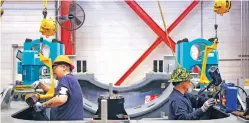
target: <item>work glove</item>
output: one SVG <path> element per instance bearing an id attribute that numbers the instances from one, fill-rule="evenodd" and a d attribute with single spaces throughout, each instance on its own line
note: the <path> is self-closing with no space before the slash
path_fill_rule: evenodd
<path id="1" fill-rule="evenodd" d="M 209 109 L 209 107 L 213 106 L 217 104 L 216 100 L 213 98 L 211 98 L 209 99 L 205 102 L 201 108 L 202 111 L 205 112 Z"/>
<path id="2" fill-rule="evenodd" d="M 33 89 L 35 89 L 39 86 L 41 81 L 36 81 L 31 85 Z"/>
<path id="3" fill-rule="evenodd" d="M 37 112 L 41 112 L 41 111 L 45 110 L 45 108 L 43 104 L 39 102 L 36 102 L 34 106 L 34 110 Z"/>

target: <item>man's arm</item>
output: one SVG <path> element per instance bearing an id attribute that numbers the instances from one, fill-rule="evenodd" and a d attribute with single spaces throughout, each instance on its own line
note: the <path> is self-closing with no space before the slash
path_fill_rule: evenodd
<path id="1" fill-rule="evenodd" d="M 44 92 L 48 92 L 50 88 L 41 82 L 40 83 L 39 85 L 40 87 Z"/>
<path id="2" fill-rule="evenodd" d="M 60 106 L 66 103 L 68 98 L 68 96 L 66 95 L 58 95 L 54 97 L 48 101 L 43 104 L 45 108 L 49 108 L 56 107 Z"/>
<path id="3" fill-rule="evenodd" d="M 198 109 L 193 112 L 189 113 L 188 114 L 188 110 L 185 103 L 180 101 L 174 101 L 173 103 L 172 101 L 172 106 L 174 113 L 175 116 L 177 116 L 177 120 L 196 120 L 200 119 L 200 117 L 204 115 L 204 111 L 203 113 L 202 109 Z"/>
<path id="4" fill-rule="evenodd" d="M 58 95 L 57 95 L 48 101 L 43 104 L 45 108 L 49 108 L 56 107 L 60 106 L 66 103 L 67 102 L 69 93 L 67 88 L 65 87 L 61 87 L 59 92 Z"/>
<path id="5" fill-rule="evenodd" d="M 202 95 L 198 96 L 198 105 L 196 105 L 197 101 L 197 95 L 194 95 L 190 93 L 187 93 L 186 95 L 189 99 L 191 102 L 193 108 L 197 108 L 201 107 L 204 103 L 204 102 L 208 100 L 208 97 L 200 96 Z"/>

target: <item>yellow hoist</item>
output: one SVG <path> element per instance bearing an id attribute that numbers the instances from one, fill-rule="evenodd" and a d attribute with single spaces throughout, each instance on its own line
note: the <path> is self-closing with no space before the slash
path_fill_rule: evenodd
<path id="1" fill-rule="evenodd" d="M 225 13 L 229 12 L 229 11 L 231 7 L 231 0 L 215 0 L 214 3 L 214 9 L 213 7 L 214 12 L 216 12 L 218 14 L 223 15 Z"/>
<path id="2" fill-rule="evenodd" d="M 43 34 L 41 35 L 45 35 L 47 37 L 55 35 L 57 31 L 57 25 L 56 21 L 52 18 L 51 17 L 48 19 L 46 18 L 47 14 L 47 0 L 44 0 L 43 2 L 44 8 L 43 13 L 43 17 L 42 21 L 40 25 L 40 29 L 39 31 Z"/>

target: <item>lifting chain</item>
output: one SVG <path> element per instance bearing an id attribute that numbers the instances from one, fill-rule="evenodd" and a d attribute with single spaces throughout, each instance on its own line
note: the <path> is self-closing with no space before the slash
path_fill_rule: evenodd
<path id="1" fill-rule="evenodd" d="M 44 8 L 43 13 L 44 18 L 48 17 L 47 16 L 47 4 L 48 6 L 47 0 L 43 0 L 43 4 Z"/>

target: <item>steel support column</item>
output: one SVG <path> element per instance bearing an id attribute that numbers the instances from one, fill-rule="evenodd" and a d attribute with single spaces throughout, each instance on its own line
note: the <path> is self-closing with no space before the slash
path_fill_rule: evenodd
<path id="1" fill-rule="evenodd" d="M 68 55 L 72 55 L 76 54 L 73 52 L 75 51 L 74 48 L 74 44 L 72 43 L 73 41 L 71 40 L 75 40 L 72 37 L 71 32 L 66 30 L 62 28 L 61 29 L 61 41 L 64 43 L 65 47 L 65 54 Z M 60 14 L 61 16 L 65 16 L 68 15 L 69 11 L 69 5 L 75 0 L 62 0 L 61 2 L 61 6 L 62 6 L 60 10 Z M 70 21 L 65 21 L 67 22 L 63 22 L 61 25 L 66 28 L 70 28 Z"/>

